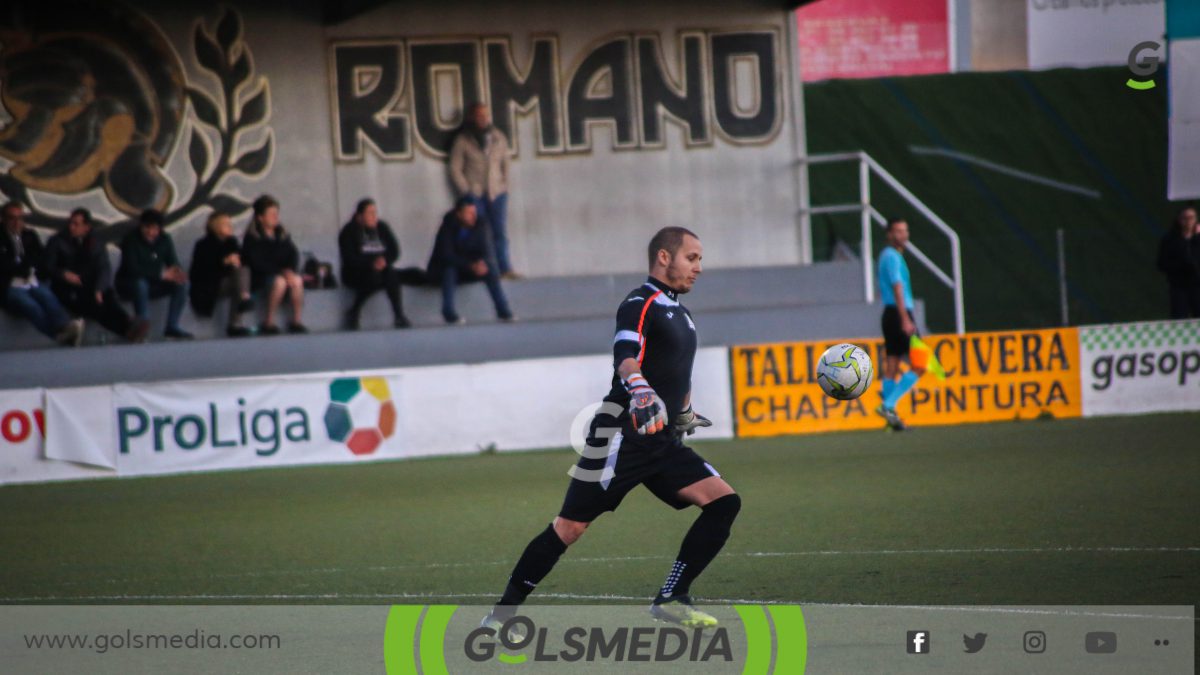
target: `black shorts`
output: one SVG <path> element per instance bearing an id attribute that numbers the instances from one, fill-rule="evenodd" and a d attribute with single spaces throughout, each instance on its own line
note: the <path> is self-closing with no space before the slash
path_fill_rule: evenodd
<path id="1" fill-rule="evenodd" d="M 905 333 L 901 325 L 899 310 L 895 305 L 886 305 L 881 320 L 882 329 L 886 356 L 907 357 L 910 349 L 910 336 Z M 911 310 L 906 310 L 909 317 L 915 323 Z"/>
<path id="2" fill-rule="evenodd" d="M 667 429 L 649 437 L 640 436 L 629 426 L 627 414 L 618 418 L 599 413 L 592 422 L 587 441 L 590 457 L 582 457 L 575 465 L 559 516 L 573 521 L 591 522 L 604 512 L 615 510 L 627 494 L 639 485 L 643 485 L 661 500 L 676 509 L 686 508 L 691 504 L 678 498 L 677 493 L 684 488 L 706 478 L 720 475 L 712 466 Z"/>

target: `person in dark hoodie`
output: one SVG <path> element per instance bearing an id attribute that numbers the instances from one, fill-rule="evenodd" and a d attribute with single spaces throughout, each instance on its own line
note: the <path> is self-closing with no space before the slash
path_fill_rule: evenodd
<path id="1" fill-rule="evenodd" d="M 1175 221 L 1161 239 L 1157 262 L 1158 269 L 1166 276 L 1169 288 L 1169 306 L 1171 319 L 1183 319 L 1200 317 L 1200 237 L 1197 233 L 1197 209 L 1192 205 L 1179 210 Z"/>
<path id="2" fill-rule="evenodd" d="M 378 218 L 378 208 L 374 200 L 368 198 L 358 201 L 353 219 L 343 226 L 338 238 L 342 281 L 356 292 L 353 303 L 345 318 L 345 326 L 351 330 L 358 330 L 361 309 L 371 295 L 380 290 L 384 290 L 392 308 L 395 328 L 407 328 L 412 325 L 404 314 L 400 290 L 402 273 L 393 266 L 400 257 L 400 246 L 390 226 Z"/>
<path id="3" fill-rule="evenodd" d="M 432 282 L 441 284 L 443 300 L 442 311 L 445 321 L 450 324 L 466 323 L 455 310 L 455 294 L 458 283 L 483 280 L 486 284 L 500 321 L 513 321 L 514 317 L 501 286 L 491 228 L 478 216 L 473 198 L 465 196 L 457 200 L 455 208 L 445 214 L 436 237 L 434 249 L 428 264 L 428 278 Z"/>
<path id="4" fill-rule="evenodd" d="M 39 273 L 44 273 L 44 249 L 36 232 L 25 226 L 23 204 L 11 200 L 0 208 L 2 223 L 0 230 L 0 308 L 29 321 L 43 334 L 65 345 L 78 345 L 82 334 L 82 322 L 72 320 L 51 290 L 39 283 Z"/>
<path id="5" fill-rule="evenodd" d="M 294 242 L 280 221 L 280 206 L 278 201 L 269 195 L 262 195 L 252 204 L 253 216 L 243 238 L 242 255 L 245 264 L 250 268 L 253 288 L 267 292 L 267 310 L 265 319 L 259 331 L 263 335 L 278 335 L 280 331 L 275 322 L 275 316 L 286 295 L 290 297 L 292 308 L 292 318 L 287 327 L 288 333 L 308 333 L 302 322 L 304 295 L 303 279 L 299 273 L 299 252 Z"/>
<path id="6" fill-rule="evenodd" d="M 240 245 L 233 233 L 232 221 L 229 215 L 214 211 L 209 217 L 206 224 L 206 236 L 196 242 L 193 251 L 189 272 L 191 304 L 195 313 L 206 318 L 213 315 L 218 298 L 227 297 L 230 301 L 226 333 L 231 337 L 241 337 L 249 335 L 250 331 L 242 325 L 242 314 L 253 307 L 251 296 L 251 274 L 249 268 L 242 262 Z"/>
<path id="7" fill-rule="evenodd" d="M 150 326 L 146 320 L 134 320 L 119 303 L 112 285 L 111 264 L 104 244 L 93 235 L 94 225 L 90 212 L 82 207 L 71 212 L 66 226 L 47 242 L 46 267 L 53 291 L 65 307 L 79 316 L 96 321 L 106 329 L 134 343 L 143 342 Z"/>
<path id="8" fill-rule="evenodd" d="M 121 243 L 122 259 L 115 286 L 122 297 L 133 302 L 136 316 L 141 320 L 148 320 L 150 299 L 169 296 L 170 301 L 164 335 L 167 339 L 192 339 L 192 335 L 181 328 L 179 322 L 187 301 L 187 278 L 181 266 L 171 236 L 163 231 L 164 217 L 160 211 L 148 208 L 139 216 L 139 227 L 127 235 Z"/>

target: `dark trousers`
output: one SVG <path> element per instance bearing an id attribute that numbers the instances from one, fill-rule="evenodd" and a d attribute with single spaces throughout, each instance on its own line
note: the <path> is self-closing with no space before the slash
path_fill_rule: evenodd
<path id="1" fill-rule="evenodd" d="M 400 290 L 401 282 L 401 272 L 393 267 L 385 267 L 381 272 L 373 269 L 359 272 L 344 279 L 348 287 L 352 288 L 355 292 L 353 303 L 349 311 L 351 318 L 357 319 L 363 306 L 372 295 L 381 290 L 385 291 L 395 318 L 400 318 L 404 316 Z"/>
<path id="2" fill-rule="evenodd" d="M 144 321 L 149 317 L 149 300 L 169 296 L 170 300 L 166 325 L 167 330 L 180 330 L 179 321 L 187 301 L 188 284 L 178 284 L 161 279 L 135 278 L 137 279 L 118 279 L 117 288 L 121 296 L 133 302 L 136 316 Z"/>
<path id="3" fill-rule="evenodd" d="M 1170 319 L 1200 318 L 1200 286 L 1181 286 L 1171 285 L 1169 289 Z"/>
<path id="4" fill-rule="evenodd" d="M 129 333 L 132 323 L 131 316 L 122 308 L 111 288 L 103 293 L 98 303 L 94 291 L 76 287 L 67 289 L 55 288 L 56 294 L 63 304 L 72 312 L 84 318 L 96 321 L 107 330 L 124 337 Z"/>
<path id="5" fill-rule="evenodd" d="M 506 319 L 512 316 L 506 297 L 501 286 L 498 272 L 494 267 L 489 265 L 488 273 L 481 277 L 477 275 L 468 267 L 448 267 L 442 270 L 441 283 L 443 301 L 442 306 L 443 317 L 448 321 L 458 320 L 458 315 L 455 309 L 455 295 L 458 284 L 479 281 L 484 281 L 487 286 L 498 316 Z"/>

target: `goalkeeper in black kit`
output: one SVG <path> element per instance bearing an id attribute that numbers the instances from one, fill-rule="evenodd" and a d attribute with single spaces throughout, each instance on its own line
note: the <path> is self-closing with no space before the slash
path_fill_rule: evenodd
<path id="1" fill-rule="evenodd" d="M 480 625 L 498 630 L 550 571 L 561 556 L 602 513 L 615 510 L 629 491 L 642 484 L 675 510 L 697 505 L 701 511 L 684 538 L 677 556 L 649 610 L 655 618 L 689 627 L 717 626 L 717 619 L 693 606 L 689 595 L 691 584 L 715 557 L 727 540 L 740 507 L 740 497 L 709 463 L 682 442 L 685 436 L 712 423 L 691 409 L 691 373 L 697 346 L 696 325 L 678 297 L 690 291 L 701 271 L 702 247 L 697 235 L 682 227 L 667 227 L 659 231 L 649 243 L 649 278 L 626 296 L 617 310 L 612 388 L 590 426 L 585 453 L 573 468 L 563 504 L 553 522 L 531 540 L 513 569 L 502 597 Z"/>

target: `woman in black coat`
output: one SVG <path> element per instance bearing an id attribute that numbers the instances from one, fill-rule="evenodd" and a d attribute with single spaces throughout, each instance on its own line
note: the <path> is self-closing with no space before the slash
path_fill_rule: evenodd
<path id="1" fill-rule="evenodd" d="M 242 264 L 240 246 L 233 232 L 232 220 L 227 214 L 213 212 L 207 221 L 205 237 L 197 241 L 193 250 L 189 275 L 191 304 L 196 314 L 207 317 L 213 314 L 217 300 L 222 297 L 229 297 L 230 307 L 227 325 L 227 334 L 232 337 L 249 336 L 249 330 L 242 325 L 242 313 L 252 308 L 249 268 Z"/>

